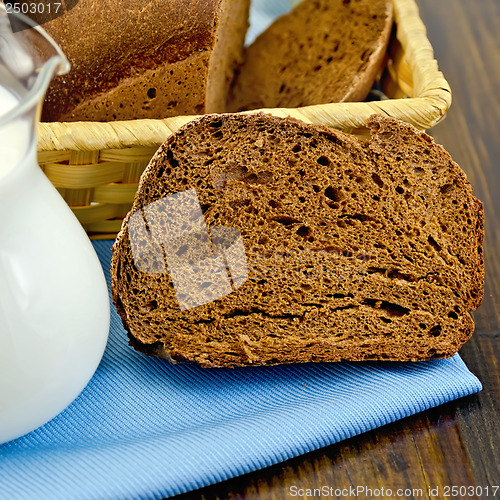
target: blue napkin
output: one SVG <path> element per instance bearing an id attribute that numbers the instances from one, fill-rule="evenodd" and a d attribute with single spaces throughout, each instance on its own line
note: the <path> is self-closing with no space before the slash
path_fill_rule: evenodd
<path id="1" fill-rule="evenodd" d="M 23 437 L 0 446 L 0 497 L 11 499 L 150 499 L 170 496 L 205 486 L 265 467 L 353 436 L 443 403 L 481 390 L 481 383 L 468 370 L 458 355 L 451 359 L 414 363 L 313 364 L 235 369 L 202 369 L 195 366 L 176 365 L 135 352 L 127 343 L 127 338 L 118 316 L 112 306 L 110 339 L 102 361 L 94 377 L 77 399 L 60 415 L 41 428 Z M 95 246 L 109 283 L 111 241 L 96 241 Z"/>

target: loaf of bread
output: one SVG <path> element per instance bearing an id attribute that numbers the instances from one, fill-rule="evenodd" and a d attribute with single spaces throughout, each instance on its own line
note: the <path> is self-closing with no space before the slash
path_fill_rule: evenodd
<path id="1" fill-rule="evenodd" d="M 50 86 L 43 109 L 42 119 L 46 121 L 73 121 L 80 120 L 107 121 L 143 118 L 161 118 L 180 115 L 219 112 L 225 111 L 228 88 L 233 78 L 236 66 L 241 63 L 244 40 L 248 22 L 249 0 L 152 0 L 145 2 L 126 0 L 117 2 L 109 0 L 79 0 L 76 6 L 63 15 L 46 23 L 44 27 L 62 48 L 72 65 L 70 73 L 55 79 Z"/>
<path id="2" fill-rule="evenodd" d="M 382 65 L 392 27 L 392 4 L 390 0 L 304 0 L 289 13 L 279 18 L 250 45 L 232 91 L 228 106 L 229 111 L 279 107 L 290 108 L 334 102 L 363 101 L 369 92 Z"/>
<path id="3" fill-rule="evenodd" d="M 474 326 L 469 312 L 479 307 L 483 294 L 483 210 L 464 173 L 441 146 L 409 124 L 375 115 L 369 119 L 370 139 L 292 120 L 259 114 L 208 115 L 186 125 L 162 144 L 144 173 L 131 212 L 126 217 L 113 248 L 111 274 L 113 299 L 135 349 L 176 361 L 192 361 L 208 368 L 317 361 L 364 360 L 421 360 L 452 356 L 472 334 Z"/>

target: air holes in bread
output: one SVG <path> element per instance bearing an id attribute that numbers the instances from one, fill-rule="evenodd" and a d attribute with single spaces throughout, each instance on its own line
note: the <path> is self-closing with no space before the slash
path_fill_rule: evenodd
<path id="1" fill-rule="evenodd" d="M 384 186 L 384 184 L 381 178 L 378 174 L 374 173 L 373 172 L 372 177 L 373 181 L 381 188 L 385 187 Z"/>
<path id="2" fill-rule="evenodd" d="M 442 248 L 441 247 L 432 236 L 429 236 L 428 239 L 429 244 L 438 252 L 440 252 Z"/>
<path id="3" fill-rule="evenodd" d="M 330 186 L 325 189 L 325 196 L 327 199 L 326 203 L 330 206 L 331 206 L 335 203 L 340 201 L 343 197 L 340 190 Z"/>
<path id="4" fill-rule="evenodd" d="M 301 221 L 297 219 L 290 217 L 285 216 L 282 216 L 278 217 L 274 217 L 273 220 L 278 223 L 286 227 L 288 227 L 294 224 L 300 223 Z"/>
<path id="5" fill-rule="evenodd" d="M 429 330 L 429 334 L 435 337 L 438 337 L 440 334 L 441 336 L 442 329 L 441 325 L 435 325 Z"/>
<path id="6" fill-rule="evenodd" d="M 303 225 L 298 228 L 296 232 L 299 236 L 306 237 L 310 236 L 311 232 L 310 228 L 307 228 L 309 227 Z"/>

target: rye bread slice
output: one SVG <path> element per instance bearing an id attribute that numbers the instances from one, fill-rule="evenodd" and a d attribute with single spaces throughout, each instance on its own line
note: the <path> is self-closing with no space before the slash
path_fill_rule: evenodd
<path id="1" fill-rule="evenodd" d="M 304 0 L 288 14 L 279 18 L 248 47 L 243 65 L 240 69 L 229 97 L 228 111 L 237 111 L 263 108 L 282 107 L 288 108 L 335 102 L 364 101 L 381 69 L 390 36 L 393 21 L 391 0 Z"/>
<path id="2" fill-rule="evenodd" d="M 191 361 L 207 367 L 350 360 L 420 360 L 452 356 L 472 334 L 474 325 L 469 313 L 480 305 L 483 294 L 483 210 L 464 173 L 445 150 L 428 135 L 403 122 L 379 116 L 370 117 L 371 139 L 365 140 L 338 131 L 259 113 L 252 115 L 208 115 L 186 125 L 162 144 L 142 177 L 135 201 L 114 244 L 111 271 L 113 299 L 135 349 L 177 361 Z M 229 294 L 195 307 L 181 308 L 182 299 L 169 270 L 170 256 L 182 255 L 181 244 L 173 247 L 167 236 L 150 240 L 165 214 L 149 209 L 195 192 L 212 238 L 213 250 L 217 255 L 214 226 L 233 228 L 241 235 L 248 270 L 242 285 L 234 280 Z M 131 227 L 132 221 L 145 225 L 144 241 L 156 248 L 155 265 L 146 272 L 131 247 L 130 232 L 137 241 L 137 227 Z M 192 244 L 186 238 L 183 251 L 189 253 Z M 197 234 L 183 222 L 189 236 Z"/>

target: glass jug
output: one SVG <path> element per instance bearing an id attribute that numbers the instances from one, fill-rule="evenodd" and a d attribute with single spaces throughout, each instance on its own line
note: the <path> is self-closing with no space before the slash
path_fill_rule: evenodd
<path id="1" fill-rule="evenodd" d="M 36 133 L 41 107 L 47 87 L 54 76 L 68 71 L 70 65 L 58 47 L 42 28 L 23 15 L 6 14 L 5 6 L 0 1 L 0 444 L 21 436 L 49 421 L 69 405 L 84 388 L 96 370 L 104 351 L 109 329 L 109 306 L 108 293 L 102 269 L 90 241 L 74 215 L 37 164 Z"/>

